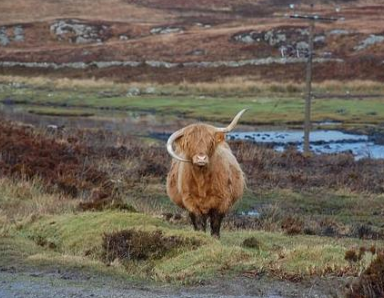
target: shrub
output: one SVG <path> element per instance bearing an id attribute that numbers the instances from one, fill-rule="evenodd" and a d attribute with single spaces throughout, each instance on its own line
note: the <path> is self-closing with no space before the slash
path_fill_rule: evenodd
<path id="1" fill-rule="evenodd" d="M 345 297 L 348 298 L 371 298 L 384 297 L 384 254 L 380 253 L 371 263 L 367 269 L 361 274 L 357 280 L 355 280 L 347 291 Z"/>
<path id="2" fill-rule="evenodd" d="M 103 251 L 102 256 L 105 262 L 110 263 L 117 259 L 124 262 L 137 260 L 136 261 L 152 259 L 159 259 L 163 257 L 167 254 L 177 249 L 184 247 L 188 247 L 194 249 L 201 245 L 197 239 L 187 239 L 175 236 L 167 236 L 163 235 L 162 231 L 158 230 L 151 232 L 139 231 L 132 229 L 121 231 L 104 235 L 102 247 Z"/>

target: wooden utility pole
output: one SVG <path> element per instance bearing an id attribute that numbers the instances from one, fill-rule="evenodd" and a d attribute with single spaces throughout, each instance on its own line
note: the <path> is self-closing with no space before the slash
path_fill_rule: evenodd
<path id="1" fill-rule="evenodd" d="M 293 19 L 301 19 L 308 20 L 309 24 L 309 34 L 308 43 L 309 47 L 308 52 L 308 57 L 306 65 L 306 82 L 305 103 L 305 107 L 304 114 L 305 112 L 304 121 L 304 155 L 310 155 L 310 142 L 311 120 L 311 112 L 312 90 L 312 64 L 314 48 L 314 40 L 315 21 L 335 21 L 339 19 L 332 17 L 328 18 L 313 14 L 313 9 L 314 5 L 311 3 L 311 15 L 300 15 L 296 14 L 288 16 Z"/>
<path id="2" fill-rule="evenodd" d="M 315 23 L 314 19 L 309 19 L 309 49 L 308 58 L 306 66 L 306 90 L 305 107 L 304 130 L 304 154 L 309 155 L 310 153 L 310 139 L 309 141 L 311 126 L 311 111 L 312 89 L 312 69 L 313 49 L 313 45 L 314 31 Z M 311 4 L 311 11 L 313 11 L 313 4 Z"/>

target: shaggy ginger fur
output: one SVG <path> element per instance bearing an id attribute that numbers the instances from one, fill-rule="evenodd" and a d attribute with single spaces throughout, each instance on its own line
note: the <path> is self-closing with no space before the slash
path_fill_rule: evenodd
<path id="1" fill-rule="evenodd" d="M 226 142 L 224 133 L 218 132 L 216 128 L 212 126 L 203 124 L 196 124 L 185 127 L 183 135 L 175 141 L 176 153 L 181 157 L 192 160 L 195 155 L 200 154 L 205 154 L 208 158 L 208 163 L 204 166 L 198 166 L 193 163 L 183 162 L 173 159 L 170 171 L 167 178 L 167 192 L 169 196 L 178 206 L 187 210 L 190 214 L 191 220 L 195 230 L 205 230 L 207 218 L 210 217 L 211 229 L 211 234 L 216 237 L 220 237 L 220 231 L 221 221 L 230 208 L 236 201 L 242 197 L 245 184 L 243 173 L 237 161 Z"/>

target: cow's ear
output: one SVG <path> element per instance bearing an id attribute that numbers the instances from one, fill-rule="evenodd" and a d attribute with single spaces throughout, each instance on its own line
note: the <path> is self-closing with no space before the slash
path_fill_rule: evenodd
<path id="1" fill-rule="evenodd" d="M 223 142 L 225 139 L 225 133 L 221 132 L 216 132 L 215 136 L 216 142 L 217 143 Z"/>

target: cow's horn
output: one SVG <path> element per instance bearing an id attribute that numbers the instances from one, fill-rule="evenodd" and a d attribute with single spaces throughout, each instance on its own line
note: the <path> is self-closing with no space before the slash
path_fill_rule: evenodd
<path id="1" fill-rule="evenodd" d="M 226 133 L 232 131 L 235 127 L 240 118 L 247 109 L 243 109 L 237 114 L 229 125 L 225 128 L 217 128 L 218 131 Z"/>
<path id="2" fill-rule="evenodd" d="M 183 162 L 190 162 L 190 161 L 179 156 L 174 152 L 173 147 L 173 142 L 183 134 L 183 129 L 175 132 L 170 136 L 167 142 L 167 150 L 170 155 L 177 160 Z"/>

